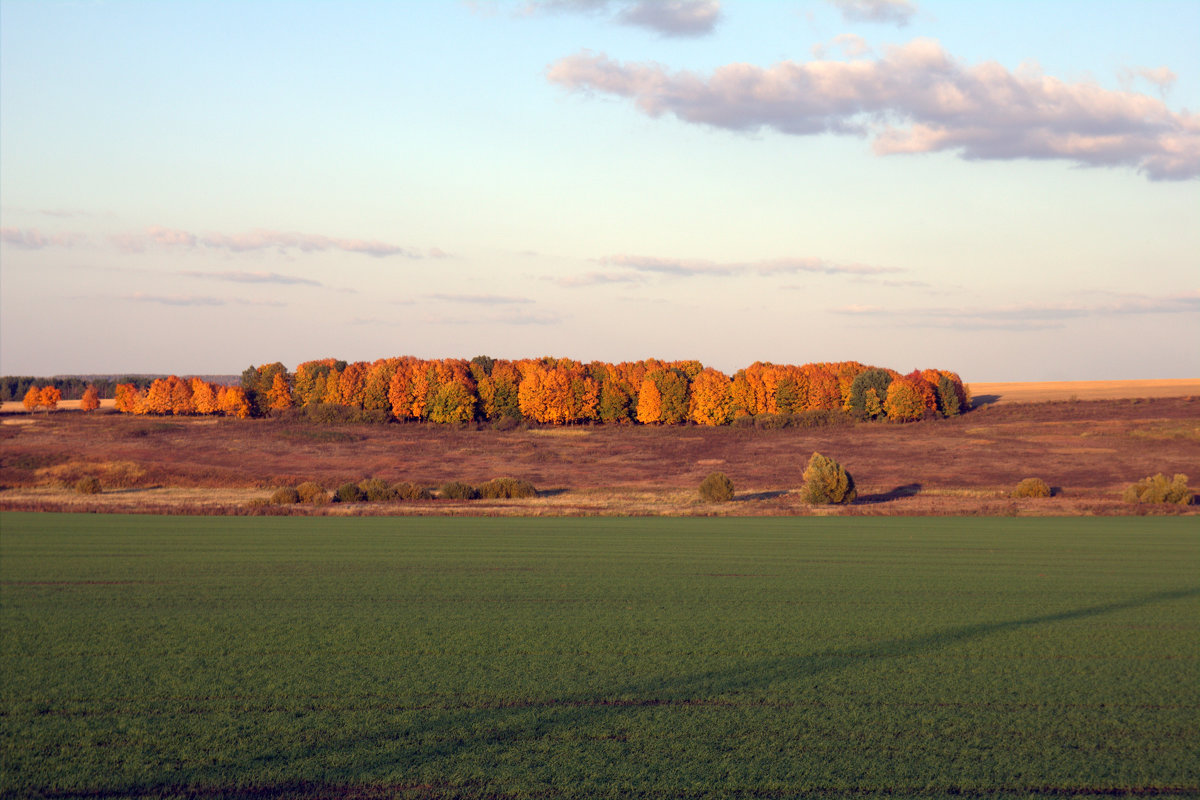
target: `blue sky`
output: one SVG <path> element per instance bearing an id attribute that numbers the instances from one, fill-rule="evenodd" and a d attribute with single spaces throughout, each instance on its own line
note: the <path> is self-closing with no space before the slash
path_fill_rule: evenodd
<path id="1" fill-rule="evenodd" d="M 251 363 L 319 358 L 562 356 L 583 359 L 695 358 L 729 373 L 752 362 L 855 360 L 901 369 L 947 367 L 974 381 L 1197 377 L 1200 363 L 1200 2 L 925 2 L 921 0 L 746 0 L 340 3 L 0 2 L 0 372 L 7 374 L 102 372 L 236 373 Z"/>

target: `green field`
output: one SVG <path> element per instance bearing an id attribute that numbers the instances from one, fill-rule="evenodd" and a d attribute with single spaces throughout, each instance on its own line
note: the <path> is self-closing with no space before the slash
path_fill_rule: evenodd
<path id="1" fill-rule="evenodd" d="M 993 519 L 846 518 L 722 519 L 203 518 L 10 513 L 0 516 L 2 727 L 0 731 L 0 797 L 863 797 L 1200 796 L 1200 529 L 1195 518 Z"/>

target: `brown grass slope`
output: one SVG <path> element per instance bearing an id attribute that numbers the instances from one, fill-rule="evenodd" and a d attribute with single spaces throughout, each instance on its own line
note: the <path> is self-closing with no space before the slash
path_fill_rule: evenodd
<path id="1" fill-rule="evenodd" d="M 1122 488 L 1147 474 L 1184 472 L 1200 480 L 1200 398 L 990 404 L 957 418 L 902 425 L 871 423 L 811 430 L 680 427 L 601 426 L 500 431 L 419 424 L 317 426 L 269 419 L 244 421 L 209 418 L 152 418 L 66 412 L 5 417 L 0 428 L 0 508 L 173 511 L 244 513 L 247 499 L 268 496 L 270 487 L 314 480 L 329 488 L 366 477 L 411 481 L 433 488 L 453 479 L 476 483 L 501 475 L 529 479 L 544 492 L 536 500 L 454 503 L 443 501 L 302 509 L 304 513 L 755 514 L 812 513 L 798 498 L 799 475 L 813 450 L 836 458 L 854 474 L 861 497 L 848 513 L 892 514 L 987 513 L 1129 513 L 1118 497 Z M 739 500 L 716 507 L 697 500 L 699 482 L 714 469 L 729 475 L 736 487 Z M 1012 501 L 1006 495 L 1023 477 L 1041 477 L 1058 490 L 1050 500 Z M 85 474 L 99 477 L 106 491 L 98 496 L 77 496 L 67 488 Z"/>

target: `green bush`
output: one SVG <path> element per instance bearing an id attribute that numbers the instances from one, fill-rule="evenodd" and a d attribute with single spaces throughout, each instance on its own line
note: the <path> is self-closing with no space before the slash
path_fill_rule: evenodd
<path id="1" fill-rule="evenodd" d="M 720 472 L 712 472 L 700 483 L 699 492 L 701 499 L 707 502 L 726 502 L 732 500 L 734 496 L 734 486 L 731 480 L 724 474 Z"/>
<path id="2" fill-rule="evenodd" d="M 432 492 L 428 489 L 409 482 L 398 482 L 391 487 L 397 499 L 402 500 L 428 500 L 433 498 Z"/>
<path id="3" fill-rule="evenodd" d="M 856 499 L 857 494 L 852 476 L 835 460 L 814 452 L 803 474 L 802 500 L 810 504 L 850 504 Z"/>
<path id="4" fill-rule="evenodd" d="M 892 375 L 887 370 L 879 368 L 869 368 L 856 376 L 851 386 L 848 401 L 849 409 L 856 415 L 862 418 L 874 419 L 883 415 L 882 404 L 886 401 L 888 388 L 892 382 Z"/>
<path id="5" fill-rule="evenodd" d="M 323 505 L 330 502 L 330 494 L 325 489 L 315 482 L 307 481 L 297 485 L 296 490 L 299 497 L 299 502 L 315 505 Z"/>
<path id="6" fill-rule="evenodd" d="M 79 479 L 74 485 L 74 489 L 78 494 L 91 495 L 98 494 L 102 491 L 99 479 L 93 476 L 86 476 Z"/>
<path id="7" fill-rule="evenodd" d="M 356 483 L 345 483 L 338 487 L 334 494 L 334 502 L 346 503 L 361 502 L 366 501 L 366 494 Z"/>
<path id="8" fill-rule="evenodd" d="M 359 483 L 359 487 L 365 496 L 365 499 L 370 502 L 384 502 L 391 501 L 396 499 L 396 494 L 392 488 L 382 479 L 374 478 L 364 480 Z"/>
<path id="9" fill-rule="evenodd" d="M 300 497 L 296 488 L 290 487 L 283 487 L 276 490 L 271 497 L 269 502 L 273 505 L 285 505 L 300 503 Z"/>
<path id="10" fill-rule="evenodd" d="M 515 499 L 537 497 L 537 490 L 531 482 L 520 479 L 505 477 L 491 479 L 477 488 L 481 498 L 492 499 Z"/>
<path id="11" fill-rule="evenodd" d="M 1123 494 L 1123 501 L 1130 503 L 1172 503 L 1182 505 L 1190 505 L 1194 496 L 1187 486 L 1187 475 L 1177 474 L 1169 482 L 1164 474 L 1160 473 L 1141 480 L 1127 487 Z"/>
<path id="12" fill-rule="evenodd" d="M 440 495 L 443 499 L 462 500 L 474 500 L 479 498 L 479 492 L 474 486 L 461 482 L 455 481 L 444 484 L 441 488 Z"/>
<path id="13" fill-rule="evenodd" d="M 1050 486 L 1041 478 L 1032 477 L 1021 480 L 1011 494 L 1012 498 L 1041 498 L 1050 497 L 1052 493 Z"/>

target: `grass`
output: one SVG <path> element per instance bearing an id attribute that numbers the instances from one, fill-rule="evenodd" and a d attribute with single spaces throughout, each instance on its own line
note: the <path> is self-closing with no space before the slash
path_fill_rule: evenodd
<path id="1" fill-rule="evenodd" d="M 239 518 L 7 514 L 0 517 L 1 676 L 0 797 L 764 797 L 1198 795 L 1196 743 L 1200 737 L 1200 539 L 1190 518 L 1023 519 L 683 519 Z"/>

